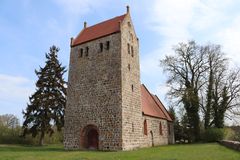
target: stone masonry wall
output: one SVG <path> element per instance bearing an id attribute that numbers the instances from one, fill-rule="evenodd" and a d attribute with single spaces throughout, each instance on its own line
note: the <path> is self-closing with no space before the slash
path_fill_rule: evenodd
<path id="1" fill-rule="evenodd" d="M 143 136 L 142 147 L 148 147 L 162 145 L 172 144 L 173 136 L 173 126 L 170 124 L 171 131 L 169 135 L 168 127 L 168 123 L 170 123 L 166 120 L 152 117 L 144 115 L 142 119 L 142 123 L 143 125 L 145 119 L 147 122 L 147 135 L 144 135 L 144 132 L 142 131 Z M 160 133 L 160 123 L 161 121 L 162 129 L 162 136 Z M 152 131 L 152 136 L 151 134 Z"/>
<path id="2" fill-rule="evenodd" d="M 84 149 L 84 129 L 89 126 L 97 130 L 99 137 L 98 150 L 129 150 L 141 147 L 148 147 L 154 145 L 168 144 L 174 142 L 173 132 L 169 136 L 168 127 L 169 122 L 161 119 L 142 115 L 140 80 L 139 49 L 139 43 L 135 33 L 133 24 L 129 13 L 127 13 L 123 22 L 120 24 L 121 32 L 112 34 L 77 46 L 71 48 L 67 95 L 67 102 L 65 114 L 64 145 L 66 149 Z M 143 132 L 143 121 L 147 119 L 148 133 L 147 137 Z M 162 122 L 163 135 L 159 135 L 159 123 Z M 106 42 L 110 41 L 110 47 L 108 51 L 106 48 Z M 100 52 L 100 43 L 103 43 L 103 52 Z M 88 56 L 86 54 L 86 47 L 89 47 Z M 79 50 L 83 49 L 83 53 L 82 58 Z M 173 126 L 170 122 L 170 128 L 173 131 Z M 151 130 L 153 137 L 150 135 Z M 127 47 L 129 43 L 130 48 Z"/>
<path id="3" fill-rule="evenodd" d="M 139 46 L 137 37 L 134 30 L 132 21 L 131 20 L 129 12 L 125 18 L 121 25 L 121 53 L 122 51 L 121 57 L 122 73 L 121 77 L 122 81 L 122 130 L 123 150 L 129 150 L 141 147 L 142 135 L 142 125 L 141 121 L 142 117 L 141 98 L 140 87 L 140 79 L 139 50 Z M 129 49 L 128 47 L 129 44 Z"/>
<path id="4" fill-rule="evenodd" d="M 223 140 L 219 142 L 220 144 L 227 147 L 235 150 L 240 151 L 240 142 L 238 141 L 231 141 L 227 140 Z"/>
<path id="5" fill-rule="evenodd" d="M 67 95 L 67 103 L 65 113 L 65 129 L 64 137 L 65 135 L 64 144 L 66 149 L 83 149 L 82 138 L 83 136 L 83 128 L 88 125 L 92 125 L 98 127 L 99 137 L 99 150 L 122 150 L 122 117 L 121 104 L 122 106 L 121 97 L 121 58 L 120 50 L 121 36 L 119 32 L 105 37 L 82 44 L 71 48 L 68 85 Z M 109 50 L 106 50 L 106 41 L 110 41 L 110 46 Z M 100 52 L 100 48 L 99 43 L 103 43 L 103 52 Z M 82 57 L 80 55 L 80 50 L 82 47 L 84 53 Z M 85 52 L 87 46 L 89 49 L 87 57 Z"/>

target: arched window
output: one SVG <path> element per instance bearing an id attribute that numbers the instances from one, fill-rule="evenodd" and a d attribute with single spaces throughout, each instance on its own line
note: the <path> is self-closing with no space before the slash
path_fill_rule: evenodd
<path id="1" fill-rule="evenodd" d="M 147 135 L 147 122 L 148 121 L 144 120 L 144 135 Z"/>
<path id="2" fill-rule="evenodd" d="M 159 126 L 159 134 L 162 135 L 163 135 L 162 128 L 162 123 L 160 121 Z"/>

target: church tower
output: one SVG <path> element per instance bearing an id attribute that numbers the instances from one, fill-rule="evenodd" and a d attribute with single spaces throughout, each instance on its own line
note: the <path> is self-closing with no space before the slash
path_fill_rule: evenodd
<path id="1" fill-rule="evenodd" d="M 111 150 L 128 150 L 140 147 L 143 135 L 142 122 L 141 94 L 139 56 L 139 44 L 130 15 L 129 7 L 127 5 L 127 13 L 125 14 L 88 27 L 86 21 L 82 30 L 77 37 L 71 39 L 71 45 L 67 98 L 67 103 L 65 111 L 64 143 L 65 149 L 88 149 Z"/>

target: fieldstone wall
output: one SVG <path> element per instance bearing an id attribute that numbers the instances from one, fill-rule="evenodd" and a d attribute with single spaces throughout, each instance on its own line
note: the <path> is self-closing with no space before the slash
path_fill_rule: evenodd
<path id="1" fill-rule="evenodd" d="M 221 144 L 227 147 L 235 150 L 240 151 L 240 142 L 238 141 L 231 141 L 227 140 L 223 140 L 219 142 Z"/>
<path id="2" fill-rule="evenodd" d="M 122 70 L 121 74 L 122 84 L 122 134 L 123 150 L 129 150 L 141 147 L 142 135 L 142 125 L 141 121 L 142 117 L 141 98 L 140 81 L 139 48 L 138 40 L 134 30 L 132 21 L 131 20 L 130 14 L 126 14 L 124 21 L 121 24 L 121 60 Z"/>
<path id="3" fill-rule="evenodd" d="M 105 37 L 82 44 L 71 48 L 68 85 L 67 96 L 67 103 L 65 111 L 65 123 L 64 144 L 66 149 L 83 149 L 84 147 L 80 137 L 84 137 L 82 133 L 85 126 L 92 125 L 97 127 L 99 132 L 99 143 L 98 145 L 100 150 L 122 150 L 122 107 L 121 68 L 121 34 L 117 33 Z M 110 43 L 110 47 L 108 51 L 105 45 L 108 40 Z M 100 52 L 99 43 L 103 43 L 103 52 Z M 83 48 L 83 53 L 82 58 L 80 52 Z M 88 47 L 88 53 L 86 53 L 86 47 Z"/>
<path id="4" fill-rule="evenodd" d="M 90 129 L 94 129 L 98 134 L 98 150 L 129 150 L 141 147 L 146 147 L 154 145 L 160 145 L 174 142 L 173 131 L 173 126 L 170 122 L 170 127 L 172 131 L 170 135 L 168 131 L 168 122 L 165 120 L 142 115 L 140 76 L 139 53 L 139 45 L 129 13 L 128 12 L 123 22 L 119 24 L 122 32 L 112 34 L 71 48 L 69 70 L 67 96 L 67 103 L 65 111 L 64 145 L 66 149 L 84 149 L 86 141 L 86 134 Z M 148 134 L 146 137 L 143 132 L 143 122 L 146 118 L 148 125 Z M 162 122 L 163 134 L 159 135 L 159 123 Z M 110 49 L 105 48 L 108 40 L 110 43 Z M 103 51 L 100 50 L 100 43 L 103 43 Z M 150 130 L 153 135 L 151 137 Z"/>
<path id="5" fill-rule="evenodd" d="M 149 147 L 161 145 L 173 144 L 174 142 L 173 124 L 172 123 L 167 121 L 167 120 L 157 118 L 144 115 L 142 119 L 142 123 L 143 125 L 145 119 L 147 122 L 147 135 L 144 135 L 144 133 L 142 130 L 143 140 L 142 147 Z M 162 129 L 162 134 L 160 134 L 160 123 L 161 121 Z M 170 131 L 169 133 L 169 129 L 170 127 Z M 169 125 L 171 126 L 168 126 Z"/>

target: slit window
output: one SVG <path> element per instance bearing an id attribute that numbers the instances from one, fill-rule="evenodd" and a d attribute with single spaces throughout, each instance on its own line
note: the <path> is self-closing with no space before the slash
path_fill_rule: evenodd
<path id="1" fill-rule="evenodd" d="M 83 53 L 82 49 L 83 48 L 79 49 L 78 50 L 78 56 L 79 58 L 82 57 L 83 54 L 82 51 Z"/>
<path id="2" fill-rule="evenodd" d="M 83 49 L 81 47 L 80 52 L 80 57 L 83 57 Z"/>
<path id="3" fill-rule="evenodd" d="M 100 48 L 100 52 L 103 52 L 103 43 L 100 43 L 99 46 Z"/>
<path id="4" fill-rule="evenodd" d="M 134 123 L 132 123 L 132 132 L 134 132 Z"/>
<path id="5" fill-rule="evenodd" d="M 110 46 L 110 41 L 106 41 L 106 50 L 109 50 Z"/>
<path id="6" fill-rule="evenodd" d="M 128 44 L 128 54 L 130 54 L 130 44 L 128 42 L 127 46 Z"/>
<path id="7" fill-rule="evenodd" d="M 132 92 L 134 91 L 134 86 L 132 85 L 131 84 Z"/>
<path id="8" fill-rule="evenodd" d="M 159 134 L 162 135 L 163 135 L 162 128 L 162 123 L 160 121 L 159 126 Z"/>
<path id="9" fill-rule="evenodd" d="M 128 64 L 128 69 L 130 72 L 131 67 L 130 69 L 130 64 Z"/>
<path id="10" fill-rule="evenodd" d="M 144 120 L 144 125 L 143 123 L 144 127 L 144 135 L 147 135 L 147 122 L 148 121 Z"/>
<path id="11" fill-rule="evenodd" d="M 131 47 L 131 52 L 132 58 L 134 55 L 134 50 L 132 45 Z"/>
<path id="12" fill-rule="evenodd" d="M 89 47 L 86 47 L 85 53 L 86 57 L 88 57 L 89 49 Z"/>

